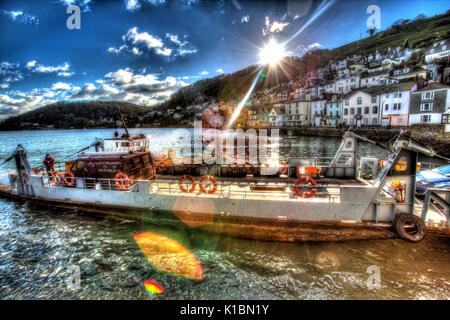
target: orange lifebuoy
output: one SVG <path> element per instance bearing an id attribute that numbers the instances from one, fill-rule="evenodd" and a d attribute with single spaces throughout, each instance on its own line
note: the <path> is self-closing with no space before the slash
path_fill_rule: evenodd
<path id="1" fill-rule="evenodd" d="M 287 173 L 289 168 L 288 167 L 287 163 L 283 161 L 281 161 L 280 160 L 279 165 L 283 167 L 277 172 L 281 175 L 283 175 Z"/>
<path id="2" fill-rule="evenodd" d="M 195 178 L 189 175 L 184 175 L 179 178 L 179 187 L 182 192 L 188 193 L 192 193 L 196 188 L 196 182 Z M 185 181 L 188 180 L 189 180 L 191 185 L 190 189 L 185 186 Z"/>
<path id="3" fill-rule="evenodd" d="M 208 175 L 202 177 L 201 178 L 199 182 L 201 191 L 204 193 L 211 194 L 216 192 L 217 188 L 217 181 L 215 177 Z M 212 189 L 211 187 L 208 191 L 205 184 L 206 183 L 208 183 L 208 185 L 212 185 Z"/>
<path id="4" fill-rule="evenodd" d="M 115 183 L 118 189 L 122 190 L 126 190 L 130 188 L 130 181 L 127 175 L 121 172 L 118 172 L 115 177 Z"/>
<path id="5" fill-rule="evenodd" d="M 71 172 L 65 172 L 64 175 L 64 180 L 63 178 L 64 183 L 68 186 L 71 186 L 75 184 L 75 177 L 73 173 Z"/>
<path id="6" fill-rule="evenodd" d="M 294 182 L 294 186 L 292 189 L 294 192 L 298 197 L 309 198 L 313 197 L 316 194 L 317 190 L 317 185 L 316 181 L 312 178 L 307 176 L 301 176 L 301 177 L 295 180 Z M 308 191 L 304 192 L 302 191 L 302 187 L 300 187 L 305 185 L 308 185 Z"/>

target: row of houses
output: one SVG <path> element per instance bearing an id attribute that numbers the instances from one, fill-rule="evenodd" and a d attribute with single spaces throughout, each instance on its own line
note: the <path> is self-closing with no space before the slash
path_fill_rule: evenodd
<path id="1" fill-rule="evenodd" d="M 419 123 L 427 123 L 432 124 L 449 123 L 450 105 L 450 86 L 431 81 L 426 85 L 420 86 L 419 82 L 407 81 L 381 86 L 355 89 L 346 94 L 332 93 L 323 93 L 310 99 L 297 99 L 284 103 L 280 103 L 269 106 L 248 107 L 247 126 L 255 128 L 268 127 L 333 126 L 407 126 Z"/>
<path id="2" fill-rule="evenodd" d="M 440 102 L 441 94 L 447 97 L 443 100 L 448 101 L 448 87 L 438 82 L 450 83 L 450 66 L 448 62 L 450 58 L 450 39 L 438 41 L 423 52 L 423 61 L 417 60 L 417 55 L 413 58 L 414 53 L 420 53 L 420 49 L 411 49 L 406 43 L 383 53 L 377 51 L 369 56 L 357 55 L 336 61 L 329 61 L 327 65 L 298 76 L 298 80 L 279 84 L 271 88 L 264 88 L 253 94 L 247 103 L 248 114 L 246 126 L 313 126 L 364 125 L 405 126 L 417 123 L 441 123 L 449 104 Z M 432 101 L 424 96 L 421 100 L 416 99 L 423 90 L 433 92 L 437 91 L 437 101 Z"/>

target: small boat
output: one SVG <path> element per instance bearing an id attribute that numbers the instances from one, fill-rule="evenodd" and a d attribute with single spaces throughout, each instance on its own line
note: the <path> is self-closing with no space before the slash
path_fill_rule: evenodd
<path id="1" fill-rule="evenodd" d="M 380 145 L 389 151 L 388 159 L 363 158 L 357 159 L 358 141 L 377 143 L 348 131 L 344 135 L 337 153 L 328 164 L 319 163 L 318 158 L 289 158 L 283 164 L 275 163 L 276 170 L 270 175 L 260 174 L 268 167 L 264 165 L 253 166 L 253 171 L 235 170 L 230 164 L 198 165 L 192 167 L 173 162 L 170 155 L 164 159 L 152 156 L 150 139 L 141 135 L 133 137 L 127 133 L 121 137 L 117 136 L 112 139 L 98 140 L 93 144 L 94 152 L 79 151 L 77 158 L 66 162 L 57 168 L 58 172 L 48 175 L 43 168 L 31 168 L 27 158 L 27 151 L 20 144 L 7 160 L 16 160 L 16 172 L 9 174 L 9 184 L 0 185 L 0 196 L 66 207 L 75 207 L 86 211 L 121 214 L 151 221 L 179 221 L 189 227 L 236 236 L 256 239 L 286 241 L 334 241 L 389 238 L 398 237 L 414 242 L 420 241 L 427 231 L 450 236 L 450 217 L 438 226 L 426 226 L 428 205 L 424 204 L 421 216 L 415 214 L 415 192 L 418 155 L 437 156 L 435 152 L 406 136 L 400 135 L 386 146 Z M 434 193 L 430 188 L 429 199 L 434 199 L 449 212 L 449 198 Z M 168 170 L 161 172 L 162 163 Z"/>

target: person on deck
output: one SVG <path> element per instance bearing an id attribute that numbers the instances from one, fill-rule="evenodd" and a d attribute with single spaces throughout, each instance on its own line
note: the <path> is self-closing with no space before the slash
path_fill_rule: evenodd
<path id="1" fill-rule="evenodd" d="M 50 154 L 46 154 L 46 156 L 43 162 L 44 165 L 46 169 L 49 176 L 54 172 L 55 168 L 55 160 Z"/>

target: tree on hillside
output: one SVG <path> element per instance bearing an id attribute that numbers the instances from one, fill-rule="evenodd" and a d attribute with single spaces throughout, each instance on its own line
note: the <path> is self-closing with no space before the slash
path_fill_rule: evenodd
<path id="1" fill-rule="evenodd" d="M 404 49 L 410 48 L 410 44 L 407 38 L 406 37 L 402 45 L 403 50 Z"/>
<path id="2" fill-rule="evenodd" d="M 414 21 L 421 20 L 426 18 L 428 17 L 424 14 L 422 13 L 418 15 L 417 15 L 414 20 Z"/>
<path id="3" fill-rule="evenodd" d="M 371 27 L 370 26 L 366 32 L 369 34 L 370 37 L 374 35 L 376 31 L 376 26 L 372 26 Z"/>

